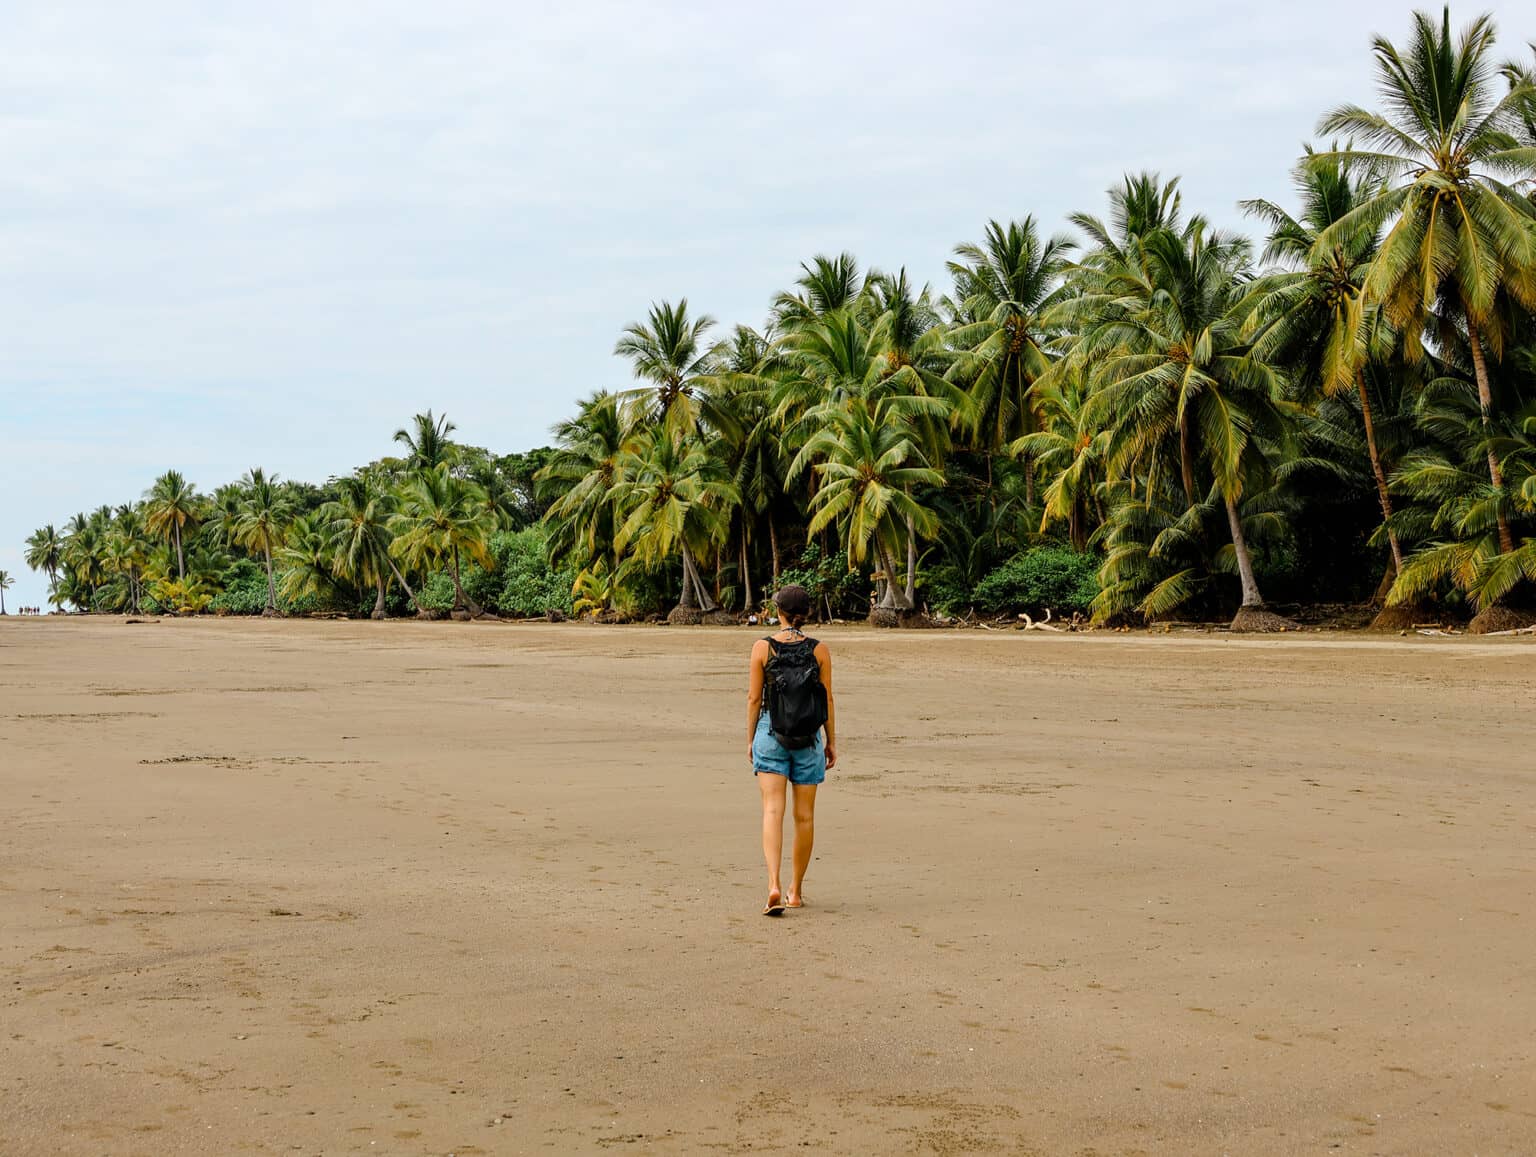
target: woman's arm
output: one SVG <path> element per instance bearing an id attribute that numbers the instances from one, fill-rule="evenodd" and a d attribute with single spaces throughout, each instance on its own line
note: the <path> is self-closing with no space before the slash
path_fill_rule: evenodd
<path id="1" fill-rule="evenodd" d="M 835 706 L 832 685 L 832 664 L 829 650 L 824 643 L 818 643 L 814 654 L 818 662 L 822 684 L 826 692 L 827 712 L 825 751 L 826 764 L 829 769 L 836 765 L 836 747 Z"/>
<path id="2" fill-rule="evenodd" d="M 766 641 L 758 640 L 752 649 L 749 666 L 749 681 L 747 699 L 747 741 L 749 752 L 749 761 L 753 760 L 751 753 L 762 705 L 764 680 L 764 669 L 769 648 Z"/>

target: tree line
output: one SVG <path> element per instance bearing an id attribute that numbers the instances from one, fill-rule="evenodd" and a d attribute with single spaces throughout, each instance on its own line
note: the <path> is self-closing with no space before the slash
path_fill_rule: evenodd
<path id="1" fill-rule="evenodd" d="M 257 471 L 203 499 L 172 470 L 138 502 L 42 529 L 29 540 L 28 564 L 48 572 L 55 602 L 102 609 L 231 609 L 228 591 L 265 588 L 261 610 L 306 605 L 387 612 L 561 609 L 629 617 L 668 609 L 681 621 L 758 607 L 771 586 L 791 578 L 809 586 L 824 611 L 898 622 L 928 610 L 1074 609 L 1101 621 L 1234 617 L 1240 629 L 1282 626 L 1269 603 L 1364 601 L 1385 606 L 1384 620 L 1463 609 L 1485 628 L 1522 619 L 1536 571 L 1536 62 L 1500 58 L 1488 16 L 1454 33 L 1448 13 L 1417 13 L 1404 43 L 1373 42 L 1377 105 L 1327 112 L 1296 166 L 1291 197 L 1242 203 L 1264 234 L 1258 245 L 1185 208 L 1176 179 L 1133 173 L 1109 191 L 1107 212 L 1072 214 L 1072 232 L 1047 236 L 1032 217 L 988 222 L 979 241 L 955 247 L 944 291 L 842 255 L 816 255 L 772 302 L 764 325 L 721 332 L 685 300 L 655 303 L 616 343 L 638 384 L 589 396 L 554 432 L 554 447 L 502 458 L 451 441 L 451 426 L 427 413 L 397 436 L 406 452 L 311 489 Z"/>

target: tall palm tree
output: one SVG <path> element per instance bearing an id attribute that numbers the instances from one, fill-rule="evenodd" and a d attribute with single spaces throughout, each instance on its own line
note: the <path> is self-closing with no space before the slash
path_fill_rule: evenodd
<path id="1" fill-rule="evenodd" d="M 289 521 L 294 516 L 291 502 L 280 486 L 276 475 L 268 477 L 261 467 L 251 468 L 241 481 L 241 499 L 235 529 L 238 543 L 249 550 L 260 551 L 264 559 L 267 578 L 268 598 L 263 616 L 277 615 L 277 595 L 273 564 L 273 552 L 282 546 Z"/>
<path id="2" fill-rule="evenodd" d="M 340 576 L 360 586 L 375 585 L 376 597 L 371 617 L 378 620 L 386 617 L 385 602 L 391 576 L 399 583 L 418 612 L 420 608 L 409 583 L 396 565 L 389 548 L 393 538 L 390 521 L 397 508 L 395 496 L 371 472 L 364 472 L 332 482 L 338 497 L 317 509 L 315 521 L 327 536 L 334 570 Z"/>
<path id="3" fill-rule="evenodd" d="M 1536 173 L 1536 154 L 1518 138 L 1536 90 L 1530 77 L 1511 70 L 1506 91 L 1498 92 L 1494 59 L 1495 27 L 1490 16 L 1480 16 L 1453 39 L 1447 6 L 1438 24 L 1429 13 L 1415 12 L 1411 39 L 1403 51 L 1381 36 L 1372 41 L 1377 81 L 1385 112 L 1376 112 L 1343 104 L 1320 121 L 1320 132 L 1353 136 L 1371 147 L 1319 155 L 1319 161 L 1365 166 L 1387 178 L 1381 190 L 1332 224 L 1317 240 L 1326 248 L 1343 238 L 1391 223 L 1364 281 L 1365 295 L 1383 306 L 1389 320 L 1409 335 L 1421 330 L 1437 306 L 1444 306 L 1465 323 L 1484 430 L 1491 433 L 1495 405 L 1487 364 L 1488 354 L 1499 355 L 1505 337 L 1498 307 L 1501 293 L 1528 309 L 1536 309 L 1536 228 L 1529 203 L 1507 183 Z M 1504 510 L 1497 517 L 1499 546 L 1505 554 L 1515 548 Z M 1494 490 L 1505 490 L 1500 463 L 1490 447 L 1486 458 Z"/>
<path id="4" fill-rule="evenodd" d="M 14 581 L 11 575 L 5 570 L 0 570 L 0 615 L 4 615 L 7 613 L 4 606 L 4 592 L 12 587 Z"/>
<path id="5" fill-rule="evenodd" d="M 462 584 L 461 559 L 465 556 L 489 570 L 496 565 L 489 548 L 489 538 L 495 527 L 485 510 L 482 493 L 476 485 L 451 475 L 447 462 L 421 472 L 407 482 L 400 493 L 399 510 L 388 520 L 395 537 L 389 548 L 391 555 L 418 569 L 430 563 L 445 562 L 455 590 L 454 610 L 477 618 L 484 614 L 483 608 L 466 594 Z"/>
<path id="6" fill-rule="evenodd" d="M 728 509 L 739 499 L 734 487 L 724 477 L 724 468 L 696 436 L 675 437 L 660 427 L 637 434 L 622 453 L 614 500 L 624 516 L 614 538 L 617 551 L 631 550 L 647 566 L 655 567 L 678 557 L 684 577 L 678 610 L 685 613 L 711 612 L 719 607 L 700 574 L 697 559 L 708 555 L 723 540 L 729 528 Z"/>
<path id="7" fill-rule="evenodd" d="M 50 593 L 57 584 L 63 549 L 63 540 L 52 523 L 33 532 L 26 541 L 27 550 L 25 561 L 29 569 L 43 571 L 48 575 Z"/>
<path id="8" fill-rule="evenodd" d="M 695 426 L 708 399 L 701 393 L 709 371 L 709 350 L 703 339 L 716 320 L 707 315 L 690 318 L 686 297 L 675 305 L 664 301 L 652 304 L 646 321 L 627 324 L 613 354 L 631 360 L 635 376 L 650 385 L 628 392 L 636 410 L 632 418 L 663 423 L 676 434 Z"/>
<path id="9" fill-rule="evenodd" d="M 974 416 L 967 434 L 986 460 L 989 501 L 993 482 L 993 457 L 1007 446 L 1038 429 L 1038 408 L 1030 397 L 1031 388 L 1050 366 L 1047 346 L 1053 335 L 1043 318 L 1064 290 L 1063 276 L 1076 243 L 1061 234 L 1042 241 L 1033 216 L 1003 226 L 993 219 L 987 223 L 983 244 L 960 244 L 954 251 L 958 260 L 947 264 L 954 281 L 953 308 L 958 320 L 948 337 L 959 352 L 947 376 L 967 386 Z M 1027 501 L 1033 505 L 1034 472 L 1025 450 Z"/>
<path id="10" fill-rule="evenodd" d="M 1078 342 L 1092 389 L 1092 418 L 1108 430 L 1107 463 L 1112 478 L 1139 473 L 1178 476 L 1189 510 L 1204 505 L 1209 491 L 1225 511 L 1243 597 L 1238 619 L 1252 623 L 1263 605 L 1239 508 L 1246 488 L 1260 481 L 1272 466 L 1272 448 L 1285 431 L 1276 399 L 1280 380 L 1271 366 L 1255 357 L 1241 334 L 1250 257 L 1246 241 L 1211 229 L 1198 217 L 1177 232 L 1163 227 L 1139 236 L 1122 257 L 1095 263 L 1090 292 L 1069 303 L 1084 328 Z"/>
<path id="11" fill-rule="evenodd" d="M 444 415 L 437 418 L 430 409 L 425 412 L 414 415 L 410 427 L 397 430 L 392 439 L 407 449 L 406 466 L 409 471 L 417 473 L 433 470 L 440 466 L 454 464 L 458 457 L 458 446 L 449 437 L 457 427 Z"/>
<path id="12" fill-rule="evenodd" d="M 146 494 L 145 516 L 149 532 L 174 544 L 178 579 L 184 582 L 186 575 L 184 539 L 201 521 L 202 503 L 195 489 L 178 471 L 170 470 L 156 480 Z"/>
<path id="13" fill-rule="evenodd" d="M 543 494 L 554 497 L 543 519 L 551 530 L 550 551 L 553 558 L 574 557 L 582 570 L 608 554 L 610 574 L 617 571 L 618 560 L 612 544 L 619 525 L 614 504 L 615 487 L 620 478 L 621 457 L 626 441 L 626 431 L 616 396 L 603 390 L 580 402 L 578 415 L 557 424 L 554 430 L 557 445 L 547 464 L 534 477 Z"/>
<path id="14" fill-rule="evenodd" d="M 1296 365 L 1300 380 L 1330 398 L 1352 391 L 1358 399 L 1369 461 L 1376 486 L 1395 573 L 1401 573 L 1404 554 L 1392 522 L 1393 508 L 1378 437 L 1366 370 L 1374 349 L 1379 359 L 1396 345 L 1377 308 L 1365 300 L 1364 283 L 1380 237 L 1362 223 L 1354 233 L 1337 233 L 1329 246 L 1318 245 L 1319 236 L 1363 202 L 1381 193 L 1380 184 L 1364 176 L 1352 176 L 1337 159 L 1316 160 L 1310 147 L 1295 173 L 1295 183 L 1303 208 L 1298 218 L 1270 201 L 1257 199 L 1242 202 L 1242 207 L 1271 228 L 1263 260 L 1283 262 L 1289 269 L 1266 276 L 1255 285 L 1249 327 L 1257 331 L 1253 346 L 1256 357 Z"/>

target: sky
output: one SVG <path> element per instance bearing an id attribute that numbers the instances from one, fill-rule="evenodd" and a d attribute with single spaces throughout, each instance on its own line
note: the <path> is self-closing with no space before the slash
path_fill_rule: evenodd
<path id="1" fill-rule="evenodd" d="M 1180 175 L 1187 208 L 1240 227 L 1240 198 L 1289 199 L 1289 171 L 1323 112 L 1344 101 L 1372 103 L 1371 36 L 1405 37 L 1412 5 L 1381 0 L 1300 0 L 1261 8 L 1228 0 L 888 3 L 520 3 L 513 0 L 98 4 L 13 0 L 6 4 L 7 67 L 0 75 L 0 566 L 16 579 L 5 606 L 44 604 L 46 582 L 23 565 L 25 536 L 78 511 L 135 499 L 169 467 L 209 490 L 254 466 L 316 483 L 390 451 L 391 433 L 427 407 L 450 416 L 462 440 L 504 452 L 540 445 L 582 395 L 630 383 L 613 341 L 656 300 L 683 298 L 721 322 L 761 324 L 769 301 L 815 253 L 851 250 L 863 261 L 948 288 L 943 265 L 955 244 L 978 238 L 986 221 L 1034 215 L 1046 232 L 1065 231 L 1069 211 L 1103 212 L 1105 189 L 1128 170 Z M 1457 23 L 1487 10 L 1499 21 L 1501 50 L 1530 59 L 1536 7 L 1495 0 L 1452 12 Z"/>

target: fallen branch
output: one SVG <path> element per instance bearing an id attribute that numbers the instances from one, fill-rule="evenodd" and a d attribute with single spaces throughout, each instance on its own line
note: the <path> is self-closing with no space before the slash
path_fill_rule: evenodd
<path id="1" fill-rule="evenodd" d="M 1060 627 L 1049 625 L 1052 615 L 1051 610 L 1048 606 L 1044 619 L 1037 624 L 1028 613 L 1020 613 L 1017 617 L 1025 622 L 1022 630 L 1028 630 L 1046 631 L 1054 633 L 1063 633 L 1064 629 Z"/>
<path id="2" fill-rule="evenodd" d="M 1489 632 L 1483 636 L 1487 638 L 1515 636 L 1536 634 L 1536 626 L 1531 626 L 1499 631 Z"/>

